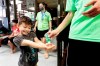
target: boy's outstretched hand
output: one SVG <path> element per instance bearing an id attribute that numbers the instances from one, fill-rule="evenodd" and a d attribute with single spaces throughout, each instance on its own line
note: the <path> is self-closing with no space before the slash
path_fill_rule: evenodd
<path id="1" fill-rule="evenodd" d="M 56 48 L 56 46 L 54 44 L 50 43 L 46 43 L 46 50 L 51 51 L 55 50 Z"/>

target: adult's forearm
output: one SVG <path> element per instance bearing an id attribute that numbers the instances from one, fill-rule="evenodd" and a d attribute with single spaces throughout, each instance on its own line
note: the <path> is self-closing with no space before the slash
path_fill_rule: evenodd
<path id="1" fill-rule="evenodd" d="M 56 30 L 58 30 L 56 31 L 60 33 L 65 27 L 69 25 L 74 15 L 74 12 L 69 12 L 62 22 L 58 27 Z"/>

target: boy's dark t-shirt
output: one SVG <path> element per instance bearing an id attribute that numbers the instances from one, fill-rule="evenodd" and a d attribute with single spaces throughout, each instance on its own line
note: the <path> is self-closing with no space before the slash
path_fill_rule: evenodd
<path id="1" fill-rule="evenodd" d="M 36 48 L 34 48 L 27 46 L 21 46 L 21 43 L 23 39 L 31 40 L 34 41 L 34 39 L 36 36 L 37 35 L 33 32 L 30 32 L 28 35 L 16 36 L 13 40 L 17 47 L 21 50 L 21 54 L 19 60 L 19 66 L 35 66 L 38 60 L 38 53 Z"/>

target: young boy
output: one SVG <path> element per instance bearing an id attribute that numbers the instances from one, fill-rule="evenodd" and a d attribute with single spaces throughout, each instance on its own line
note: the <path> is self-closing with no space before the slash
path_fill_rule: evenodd
<path id="1" fill-rule="evenodd" d="M 54 48 L 55 46 L 52 44 L 44 44 L 39 40 L 38 39 L 35 34 L 34 32 L 31 32 L 32 22 L 33 21 L 29 20 L 31 19 L 25 16 L 22 16 L 20 19 L 18 26 L 20 31 L 19 35 L 15 37 L 13 41 L 14 41 L 14 42 L 17 46 L 19 49 L 20 47 L 21 53 L 19 61 L 19 66 L 36 66 L 36 65 L 38 61 L 38 56 L 37 49 L 35 48 L 41 49 L 45 49 L 50 50 Z"/>
<path id="2" fill-rule="evenodd" d="M 52 22 L 51 14 L 46 10 L 47 4 L 43 2 L 42 1 L 39 5 L 40 12 L 37 13 L 35 26 L 34 27 L 34 31 L 36 31 L 36 34 L 39 39 L 44 43 L 46 43 L 44 35 L 46 34 L 44 33 L 48 33 L 47 32 L 52 30 L 52 24 L 51 20 Z M 48 59 L 49 55 L 47 50 L 45 50 L 44 55 L 45 58 Z M 37 27 L 37 31 L 36 29 Z"/>

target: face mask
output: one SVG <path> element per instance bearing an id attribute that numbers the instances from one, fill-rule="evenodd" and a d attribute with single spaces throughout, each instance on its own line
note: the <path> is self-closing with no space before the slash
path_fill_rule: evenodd
<path id="1" fill-rule="evenodd" d="M 40 9 L 40 11 L 44 10 L 44 8 L 42 7 L 38 9 Z"/>

